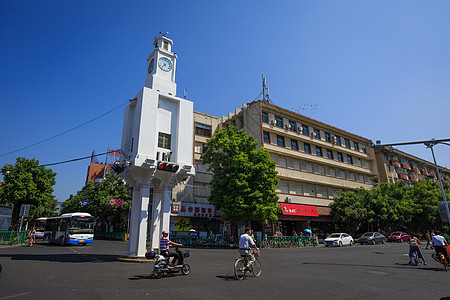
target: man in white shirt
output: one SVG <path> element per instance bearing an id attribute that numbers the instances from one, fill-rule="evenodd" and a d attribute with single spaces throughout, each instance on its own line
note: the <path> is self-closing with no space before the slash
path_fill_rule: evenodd
<path id="1" fill-rule="evenodd" d="M 446 247 L 443 247 L 448 244 L 446 240 L 443 236 L 441 236 L 439 231 L 434 232 L 436 233 L 435 236 L 432 237 L 432 243 L 435 249 L 437 255 L 439 256 L 440 253 L 443 253 L 448 263 L 449 261 L 450 263 Z"/>
<path id="2" fill-rule="evenodd" d="M 259 251 L 259 250 L 256 245 L 251 236 L 252 232 L 250 228 L 245 228 L 245 233 L 240 236 L 239 241 L 239 252 L 241 256 L 247 257 L 248 264 L 247 265 L 247 269 L 255 260 L 255 259 L 250 249 L 252 247 Z"/>

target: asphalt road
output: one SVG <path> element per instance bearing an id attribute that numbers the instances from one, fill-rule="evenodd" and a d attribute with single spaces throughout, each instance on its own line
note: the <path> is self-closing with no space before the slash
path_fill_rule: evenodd
<path id="1" fill-rule="evenodd" d="M 324 248 L 261 249 L 261 258 L 263 270 L 260 277 L 247 276 L 243 281 L 236 281 L 233 276 L 233 263 L 238 254 L 236 249 L 190 249 L 192 256 L 186 260 L 192 268 L 191 275 L 173 274 L 161 279 L 154 279 L 150 276 L 153 264 L 145 263 L 130 263 L 115 261 L 118 257 L 126 252 L 126 243 L 115 241 L 95 240 L 93 244 L 88 246 L 53 246 L 40 242 L 32 247 L 0 247 L 0 263 L 4 267 L 0 277 L 0 299 L 151 299 L 173 297 L 181 299 L 320 299 L 324 298 L 341 299 L 450 299 L 450 272 L 444 272 L 439 264 L 431 259 L 432 250 L 424 250 L 429 265 L 408 266 L 408 244 L 367 245 L 337 248 Z"/>

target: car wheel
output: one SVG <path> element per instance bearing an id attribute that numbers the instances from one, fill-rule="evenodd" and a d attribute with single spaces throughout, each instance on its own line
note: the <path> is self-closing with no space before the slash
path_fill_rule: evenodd
<path id="1" fill-rule="evenodd" d="M 353 246 L 354 244 L 354 242 L 352 241 L 350 241 L 350 246 Z"/>
<path id="2" fill-rule="evenodd" d="M 363 242 L 360 242 L 361 245 L 363 245 Z"/>
<path id="3" fill-rule="evenodd" d="M 384 240 L 386 239 L 382 239 L 382 244 L 385 244 L 386 241 Z"/>
<path id="4" fill-rule="evenodd" d="M 342 241 L 339 241 L 339 247 L 342 247 L 343 245 Z"/>
<path id="5" fill-rule="evenodd" d="M 370 242 L 374 245 L 376 244 L 376 243 L 375 239 L 374 239 Z"/>
<path id="6" fill-rule="evenodd" d="M 405 241 L 402 239 L 400 239 L 399 242 L 402 243 Z"/>
<path id="7" fill-rule="evenodd" d="M 325 247 L 329 247 L 329 245 L 325 245 Z"/>

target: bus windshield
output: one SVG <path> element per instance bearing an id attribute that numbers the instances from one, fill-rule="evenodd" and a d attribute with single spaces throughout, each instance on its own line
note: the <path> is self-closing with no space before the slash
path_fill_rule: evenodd
<path id="1" fill-rule="evenodd" d="M 70 233 L 93 233 L 94 231 L 94 222 L 93 218 L 79 217 L 74 217 L 72 220 L 70 229 Z"/>

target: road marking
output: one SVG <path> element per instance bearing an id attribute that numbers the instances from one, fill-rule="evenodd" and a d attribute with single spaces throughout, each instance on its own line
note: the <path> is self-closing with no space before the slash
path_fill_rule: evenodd
<path id="1" fill-rule="evenodd" d="M 370 270 L 366 272 L 368 272 L 368 273 L 380 275 L 385 275 L 389 274 L 387 272 L 377 271 L 372 271 Z"/>
<path id="2" fill-rule="evenodd" d="M 29 292 L 25 292 L 27 293 L 23 293 L 15 295 L 14 295 L 3 297 L 0 298 L 1 299 L 9 299 L 18 297 L 23 296 L 31 293 Z"/>

